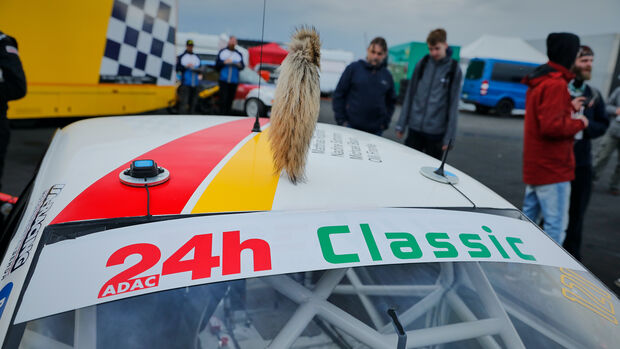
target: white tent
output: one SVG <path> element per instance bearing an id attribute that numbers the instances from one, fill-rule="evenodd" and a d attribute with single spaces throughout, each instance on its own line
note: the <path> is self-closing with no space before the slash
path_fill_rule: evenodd
<path id="1" fill-rule="evenodd" d="M 461 63 L 468 63 L 471 58 L 492 58 L 526 62 L 537 63 L 544 63 L 548 61 L 547 56 L 522 39 L 517 37 L 506 37 L 490 35 L 484 35 L 479 38 L 470 44 L 462 47 L 460 51 Z"/>

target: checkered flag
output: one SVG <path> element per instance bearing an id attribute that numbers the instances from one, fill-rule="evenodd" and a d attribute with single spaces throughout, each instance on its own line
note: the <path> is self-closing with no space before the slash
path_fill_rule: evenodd
<path id="1" fill-rule="evenodd" d="M 100 82 L 106 82 L 138 84 L 174 85 L 174 67 L 176 62 L 175 45 L 176 20 L 177 18 L 175 0 L 115 0 L 107 30 L 105 50 L 100 69 Z"/>

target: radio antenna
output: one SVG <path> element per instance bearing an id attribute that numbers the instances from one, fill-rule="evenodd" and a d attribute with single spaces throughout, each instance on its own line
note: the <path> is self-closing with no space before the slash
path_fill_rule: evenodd
<path id="1" fill-rule="evenodd" d="M 261 43 L 259 59 L 259 67 L 258 94 L 258 98 L 260 101 L 260 92 L 262 76 L 261 78 L 260 73 L 262 69 L 263 60 L 262 62 L 264 39 L 265 15 L 266 4 L 266 0 L 263 0 L 262 26 L 261 35 Z M 261 132 L 261 129 L 259 119 L 259 114 L 260 109 L 257 109 L 255 120 L 253 127 L 252 132 Z"/>

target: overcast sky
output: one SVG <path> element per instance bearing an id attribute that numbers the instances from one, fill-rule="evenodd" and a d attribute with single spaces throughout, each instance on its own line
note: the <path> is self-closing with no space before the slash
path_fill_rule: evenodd
<path id="1" fill-rule="evenodd" d="M 376 36 L 385 36 L 389 46 L 411 41 L 424 41 L 428 31 L 441 26 L 447 30 L 449 44 L 465 46 L 483 34 L 490 34 L 520 37 L 526 39 L 539 39 L 554 31 L 570 31 L 580 35 L 608 33 L 620 33 L 620 0 L 390 0 L 267 0 L 264 37 L 266 41 L 286 42 L 295 27 L 303 24 L 314 25 L 319 31 L 325 48 L 351 50 L 358 57 L 362 56 L 369 40 Z M 244 39 L 260 39 L 263 0 L 179 0 L 179 31 L 212 34 L 230 33 Z"/>

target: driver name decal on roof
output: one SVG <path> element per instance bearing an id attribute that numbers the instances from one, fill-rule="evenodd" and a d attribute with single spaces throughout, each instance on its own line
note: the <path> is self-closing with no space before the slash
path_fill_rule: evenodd
<path id="1" fill-rule="evenodd" d="M 384 264 L 444 262 L 474 262 L 479 261 L 535 264 L 569 268 L 582 271 L 583 267 L 568 255 L 546 235 L 529 222 L 507 217 L 467 212 L 429 209 L 381 208 L 368 210 L 336 211 L 261 212 L 184 218 L 113 229 L 47 245 L 42 250 L 16 319 L 16 323 L 100 303 L 169 289 L 222 281 L 308 271 Z"/>
<path id="2" fill-rule="evenodd" d="M 361 141 L 357 138 L 348 136 L 344 140 L 342 134 L 337 132 L 330 133 L 327 137 L 325 130 L 320 129 L 316 129 L 311 142 L 309 151 L 314 154 L 329 155 L 334 157 L 351 159 L 352 160 L 362 160 L 366 159 L 372 162 L 382 162 L 377 145 L 373 143 L 366 143 Z"/>

